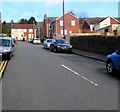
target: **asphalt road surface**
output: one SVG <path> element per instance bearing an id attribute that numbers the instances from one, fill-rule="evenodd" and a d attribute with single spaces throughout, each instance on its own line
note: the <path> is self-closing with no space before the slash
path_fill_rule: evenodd
<path id="1" fill-rule="evenodd" d="M 28 43 L 16 43 L 14 55 L 9 62 L 5 72 L 4 77 L 2 81 L 2 109 L 5 110 L 118 110 L 118 83 L 119 79 L 117 77 L 111 76 L 106 73 L 105 64 L 106 63 L 87 58 L 72 54 L 60 53 L 53 53 L 48 50 L 42 49 L 42 45 L 35 45 Z"/>

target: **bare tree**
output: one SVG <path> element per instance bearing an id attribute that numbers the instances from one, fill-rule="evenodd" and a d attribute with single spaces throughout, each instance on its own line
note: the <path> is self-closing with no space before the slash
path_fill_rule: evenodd
<path id="1" fill-rule="evenodd" d="M 79 18 L 87 18 L 88 16 L 86 12 L 82 11 L 81 12 L 77 14 Z"/>

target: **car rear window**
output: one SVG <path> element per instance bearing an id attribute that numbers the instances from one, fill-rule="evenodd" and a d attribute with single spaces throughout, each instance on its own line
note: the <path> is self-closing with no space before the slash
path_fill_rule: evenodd
<path id="1" fill-rule="evenodd" d="M 36 40 L 40 40 L 38 39 L 33 39 Z"/>
<path id="2" fill-rule="evenodd" d="M 0 46 L 5 46 L 9 47 L 10 45 L 10 40 L 4 39 L 0 39 Z"/>
<path id="3" fill-rule="evenodd" d="M 62 43 L 60 44 L 68 43 L 66 40 L 60 39 L 55 41 L 58 43 Z"/>

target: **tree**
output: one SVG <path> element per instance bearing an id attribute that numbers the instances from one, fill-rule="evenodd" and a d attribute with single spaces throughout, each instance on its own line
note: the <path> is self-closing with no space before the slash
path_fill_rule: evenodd
<path id="1" fill-rule="evenodd" d="M 87 18 L 88 16 L 86 12 L 82 11 L 78 14 L 79 18 Z"/>
<path id="2" fill-rule="evenodd" d="M 82 26 L 84 21 L 84 18 L 88 18 L 88 16 L 86 12 L 82 11 L 81 12 L 77 14 L 77 15 L 79 19 L 80 26 Z"/>
<path id="3" fill-rule="evenodd" d="M 34 17 L 32 17 L 28 20 L 28 24 L 36 24 L 37 23 Z"/>
<path id="4" fill-rule="evenodd" d="M 10 33 L 10 29 L 8 25 L 7 26 L 6 21 L 4 21 L 2 25 L 2 33 L 7 34 L 9 37 Z"/>
<path id="5" fill-rule="evenodd" d="M 28 20 L 27 22 L 27 19 L 22 18 L 19 23 L 22 24 L 27 24 Z"/>
<path id="6" fill-rule="evenodd" d="M 3 25 L 6 25 L 6 21 L 5 22 L 4 20 Z"/>
<path id="7" fill-rule="evenodd" d="M 15 23 L 13 22 L 15 21 L 11 20 L 11 24 Z"/>

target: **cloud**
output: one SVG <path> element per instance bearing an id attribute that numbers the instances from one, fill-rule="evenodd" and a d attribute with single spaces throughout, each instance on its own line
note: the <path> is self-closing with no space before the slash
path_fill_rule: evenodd
<path id="1" fill-rule="evenodd" d="M 51 11 L 53 8 L 63 2 L 60 1 L 62 0 L 45 0 L 44 3 L 45 1 L 45 6 L 44 11 L 45 13 Z"/>
<path id="2" fill-rule="evenodd" d="M 46 7 L 52 7 L 59 4 L 60 2 L 61 4 L 61 0 L 45 0 L 45 3 Z"/>

